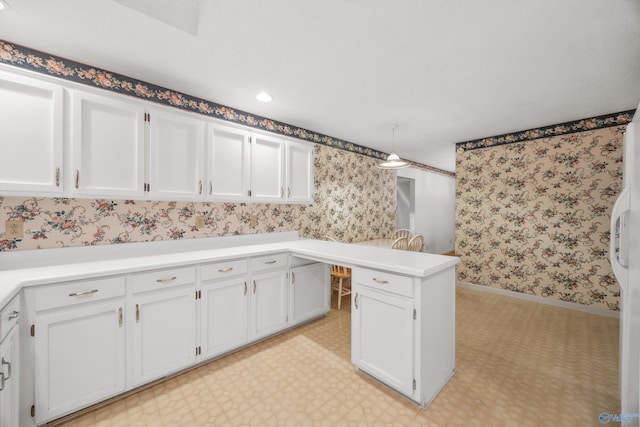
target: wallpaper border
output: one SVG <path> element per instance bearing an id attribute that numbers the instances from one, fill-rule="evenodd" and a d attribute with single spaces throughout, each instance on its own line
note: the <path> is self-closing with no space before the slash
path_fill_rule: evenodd
<path id="1" fill-rule="evenodd" d="M 0 62 L 5 64 L 74 82 L 193 112 L 223 120 L 282 135 L 288 136 L 379 159 L 386 159 L 387 154 L 370 148 L 274 120 L 169 89 L 120 74 L 97 68 L 89 65 L 36 50 L 9 42 L 0 39 Z M 448 176 L 455 177 L 455 173 L 419 163 L 411 161 L 411 165 L 416 168 Z"/>
<path id="2" fill-rule="evenodd" d="M 584 119 L 526 130 L 456 143 L 456 150 L 461 149 L 465 151 L 534 140 L 540 138 L 557 136 L 610 127 L 629 124 L 631 121 L 636 110 L 635 109 Z"/>

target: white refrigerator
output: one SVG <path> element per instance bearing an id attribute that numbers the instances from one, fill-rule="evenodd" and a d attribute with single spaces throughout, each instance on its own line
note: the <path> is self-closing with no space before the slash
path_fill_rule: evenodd
<path id="1" fill-rule="evenodd" d="M 620 382 L 621 414 L 640 414 L 640 106 L 632 121 L 627 127 L 624 139 L 624 180 L 623 189 L 612 210 L 611 227 L 610 260 L 621 289 L 620 336 Z M 639 426 L 639 418 L 635 416 L 624 426 Z"/>

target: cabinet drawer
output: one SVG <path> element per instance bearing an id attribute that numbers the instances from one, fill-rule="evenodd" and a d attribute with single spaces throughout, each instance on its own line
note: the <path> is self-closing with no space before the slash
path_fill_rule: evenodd
<path id="1" fill-rule="evenodd" d="M 353 269 L 353 279 L 356 283 L 376 289 L 383 290 L 387 292 L 405 296 L 408 297 L 413 297 L 413 278 L 374 270 L 358 268 Z"/>
<path id="2" fill-rule="evenodd" d="M 20 295 L 16 295 L 2 310 L 0 314 L 0 342 L 5 338 L 13 326 L 18 322 L 18 318 L 20 314 Z"/>
<path id="3" fill-rule="evenodd" d="M 195 267 L 183 267 L 179 268 L 159 270 L 138 274 L 128 277 L 129 282 L 132 286 L 133 293 L 138 293 L 161 289 L 188 284 L 196 283 L 196 271 Z"/>
<path id="4" fill-rule="evenodd" d="M 114 277 L 110 278 L 77 281 L 54 285 L 43 286 L 35 291 L 35 310 L 38 311 L 84 303 L 98 301 L 125 295 L 125 281 L 124 277 Z"/>
<path id="5" fill-rule="evenodd" d="M 232 260 L 219 262 L 203 265 L 201 267 L 201 280 L 210 280 L 221 279 L 247 273 L 247 259 L 238 259 L 236 260 Z"/>
<path id="6" fill-rule="evenodd" d="M 251 273 L 269 269 L 287 267 L 288 265 L 288 259 L 286 253 L 279 253 L 271 255 L 252 258 L 250 260 L 250 270 L 253 272 Z"/>

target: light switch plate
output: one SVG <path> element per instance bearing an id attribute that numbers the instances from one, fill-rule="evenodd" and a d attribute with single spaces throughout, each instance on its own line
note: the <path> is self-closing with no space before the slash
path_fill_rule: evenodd
<path id="1" fill-rule="evenodd" d="M 205 226 L 205 217 L 203 216 L 196 216 L 195 220 L 196 228 L 199 229 L 203 229 Z"/>
<path id="2" fill-rule="evenodd" d="M 24 234 L 23 227 L 23 221 L 17 220 L 7 220 L 5 223 L 5 228 L 6 232 L 5 235 L 6 239 L 23 239 Z"/>

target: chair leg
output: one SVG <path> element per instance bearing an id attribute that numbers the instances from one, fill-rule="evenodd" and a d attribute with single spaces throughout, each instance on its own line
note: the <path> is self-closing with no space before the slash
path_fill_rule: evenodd
<path id="1" fill-rule="evenodd" d="M 339 278 L 338 293 L 338 310 L 342 309 L 341 308 L 341 304 L 343 288 L 343 279 L 341 278 Z"/>

